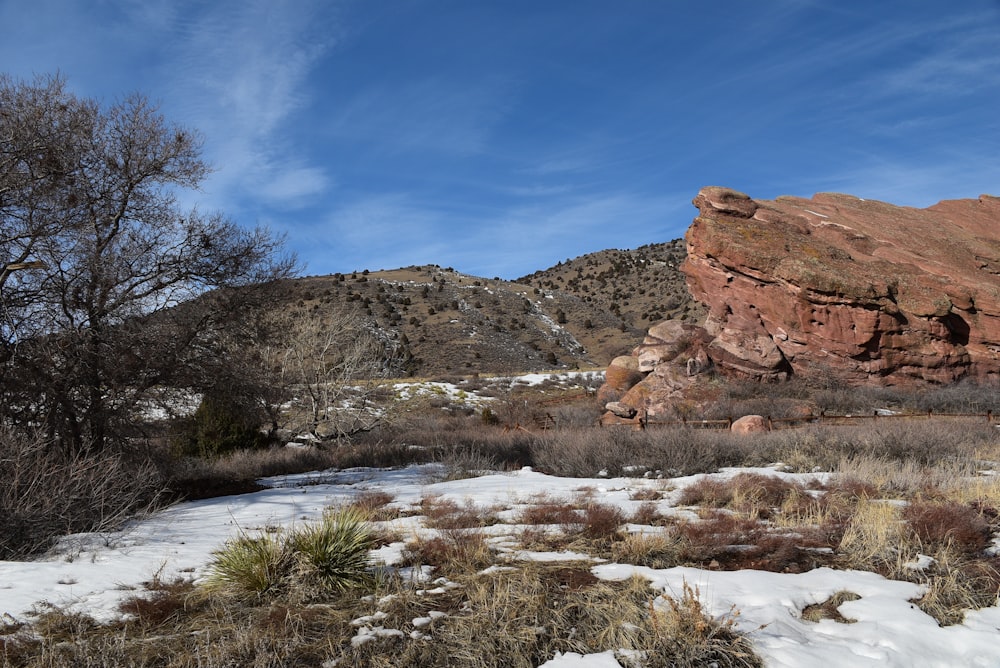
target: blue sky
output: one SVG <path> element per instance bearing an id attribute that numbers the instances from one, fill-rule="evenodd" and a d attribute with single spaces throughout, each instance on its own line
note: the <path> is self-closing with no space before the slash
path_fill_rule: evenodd
<path id="1" fill-rule="evenodd" d="M 203 132 L 206 158 L 216 169 L 201 190 L 184 201 L 203 210 L 222 210 L 243 224 L 264 224 L 284 234 L 311 274 L 436 263 L 480 276 L 514 278 L 588 252 L 666 241 L 682 236 L 695 213 L 690 201 L 703 185 L 726 185 L 761 199 L 834 190 L 921 208 L 941 200 L 1000 193 L 1000 1 L 844 0 L 669 1 L 665 0 L 288 0 L 187 0 L 0 0 L 0 70 L 19 78 L 59 71 L 76 93 L 110 102 L 136 90 L 159 102 L 167 118 Z"/>

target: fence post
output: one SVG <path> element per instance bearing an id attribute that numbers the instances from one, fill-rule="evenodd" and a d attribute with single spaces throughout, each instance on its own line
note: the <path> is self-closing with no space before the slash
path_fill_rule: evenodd
<path id="1" fill-rule="evenodd" d="M 987 421 L 988 423 L 992 423 L 992 411 L 987 409 L 986 413 Z"/>

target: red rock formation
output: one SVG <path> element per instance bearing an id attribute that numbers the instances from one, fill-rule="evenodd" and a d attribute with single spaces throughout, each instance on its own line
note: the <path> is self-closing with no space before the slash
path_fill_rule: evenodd
<path id="1" fill-rule="evenodd" d="M 793 374 L 801 376 L 835 375 L 849 382 L 874 381 L 883 383 L 948 382 L 967 376 L 981 377 L 1000 371 L 1000 198 L 985 195 L 976 200 L 945 201 L 926 209 L 900 207 L 840 194 L 819 194 L 810 199 L 780 197 L 774 201 L 757 201 L 729 189 L 708 186 L 693 200 L 700 212 L 687 233 L 688 257 L 683 266 L 692 295 L 710 308 L 704 327 L 711 339 L 705 351 L 721 370 L 757 379 L 778 379 Z"/>

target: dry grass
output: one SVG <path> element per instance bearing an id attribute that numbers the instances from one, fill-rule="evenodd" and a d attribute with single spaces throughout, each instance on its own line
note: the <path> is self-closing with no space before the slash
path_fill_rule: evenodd
<path id="1" fill-rule="evenodd" d="M 458 529 L 477 528 L 492 525 L 498 521 L 494 512 L 477 507 L 473 502 L 469 501 L 461 505 L 452 500 L 438 497 L 428 497 L 421 500 L 420 512 L 425 518 L 425 526 L 438 529 Z"/>
<path id="2" fill-rule="evenodd" d="M 753 519 L 766 519 L 771 517 L 776 509 L 784 504 L 791 495 L 801 496 L 804 491 L 802 485 L 789 482 L 775 476 L 770 476 L 753 473 L 741 473 L 728 480 L 718 480 L 710 478 L 704 478 L 684 489 L 678 501 L 680 505 L 699 505 L 716 508 L 729 508 L 739 512 Z"/>
<path id="3" fill-rule="evenodd" d="M 809 605 L 802 610 L 801 617 L 804 621 L 812 622 L 816 623 L 824 619 L 828 619 L 844 624 L 856 623 L 857 620 L 844 617 L 839 610 L 839 606 L 848 601 L 859 600 L 860 596 L 852 592 L 846 591 L 840 591 L 821 603 Z"/>
<path id="4" fill-rule="evenodd" d="M 401 579 L 391 577 L 376 584 L 369 597 L 342 596 L 320 605 L 273 603 L 261 605 L 234 604 L 232 599 L 195 596 L 181 590 L 167 594 L 176 600 L 171 613 L 146 620 L 100 625 L 87 617 L 49 609 L 36 618 L 37 635 L 18 628 L 4 638 L 4 665 L 13 667 L 72 666 L 140 666 L 149 668 L 331 665 L 418 667 L 538 666 L 559 652 L 591 653 L 612 650 L 646 654 L 645 666 L 760 666 L 745 637 L 734 629 L 737 612 L 717 620 L 703 610 L 696 589 L 685 587 L 679 598 L 655 598 L 646 581 L 634 578 L 621 582 L 599 581 L 587 569 L 571 565 L 527 564 L 515 570 L 465 575 L 444 592 L 432 595 Z"/>
<path id="5" fill-rule="evenodd" d="M 651 646 L 646 664 L 651 668 L 666 668 L 676 666 L 717 666 L 721 668 L 750 668 L 764 665 L 755 654 L 746 636 L 737 631 L 735 624 L 740 612 L 733 609 L 730 614 L 719 620 L 714 619 L 704 611 L 697 588 L 685 583 L 680 597 L 663 597 L 663 605 L 652 608 L 647 627 L 651 632 Z"/>
<path id="6" fill-rule="evenodd" d="M 430 565 L 435 567 L 437 573 L 451 576 L 474 573 L 493 564 L 495 557 L 483 535 L 475 530 L 459 529 L 442 530 L 436 537 L 414 539 L 405 546 L 402 563 L 409 565 Z"/>
<path id="7" fill-rule="evenodd" d="M 656 533 L 628 534 L 620 540 L 611 544 L 610 553 L 611 558 L 614 562 L 644 566 L 652 568 L 669 568 L 679 565 L 683 562 L 685 554 L 685 545 L 682 537 L 675 527 L 668 527 L 664 531 Z"/>

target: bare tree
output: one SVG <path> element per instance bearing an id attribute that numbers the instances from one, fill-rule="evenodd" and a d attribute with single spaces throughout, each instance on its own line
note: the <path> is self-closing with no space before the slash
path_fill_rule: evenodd
<path id="1" fill-rule="evenodd" d="M 218 332 L 231 325 L 235 314 L 243 313 L 253 291 L 236 290 L 289 276 L 295 262 L 280 255 L 281 242 L 264 229 L 246 230 L 224 216 L 181 210 L 175 197 L 180 189 L 197 187 L 209 170 L 200 157 L 201 138 L 190 130 L 168 123 L 146 98 L 136 93 L 103 110 L 97 102 L 72 95 L 59 77 L 45 77 L 28 84 L 0 76 L 0 343 L 0 377 L 4 416 L 9 423 L 40 424 L 70 451 L 100 449 L 124 434 L 136 405 L 157 385 L 202 382 L 221 363 Z M 36 268 L 12 272 L 11 266 L 31 262 Z M 199 296 L 196 306 L 177 307 Z"/>
<path id="2" fill-rule="evenodd" d="M 284 316 L 275 324 L 275 345 L 265 354 L 270 360 L 282 386 L 295 398 L 300 409 L 306 416 L 304 422 L 308 432 L 321 439 L 339 439 L 369 431 L 387 417 L 388 405 L 379 400 L 383 392 L 381 381 L 393 372 L 396 360 L 395 347 L 368 329 L 360 316 L 345 306 L 323 312 L 314 311 Z"/>

